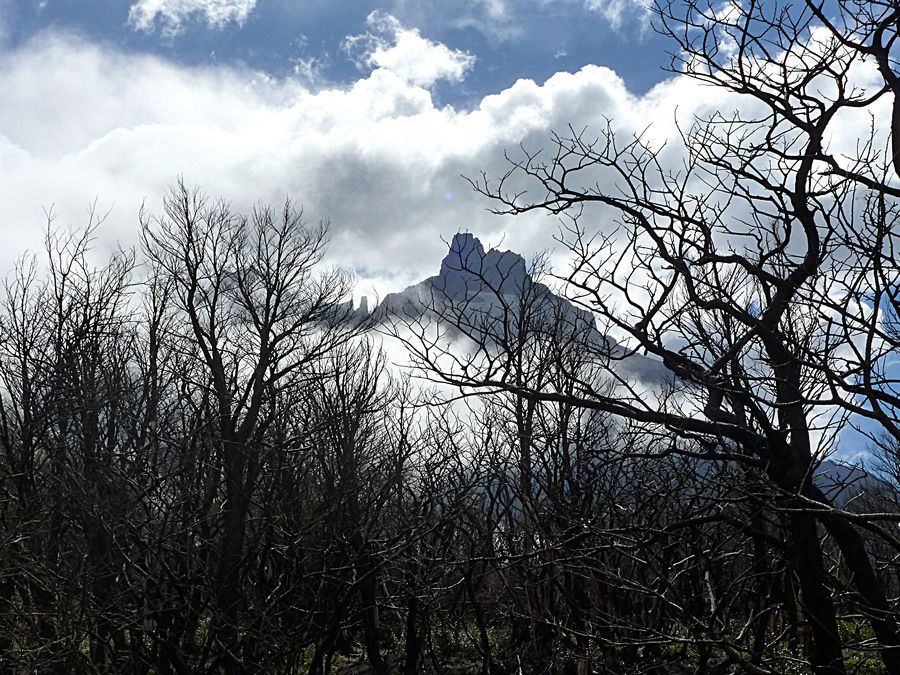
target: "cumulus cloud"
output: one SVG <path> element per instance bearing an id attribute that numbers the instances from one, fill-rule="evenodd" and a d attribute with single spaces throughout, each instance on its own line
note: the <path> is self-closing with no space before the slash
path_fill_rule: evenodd
<path id="1" fill-rule="evenodd" d="M 441 80 L 462 81 L 466 73 L 475 64 L 475 56 L 467 52 L 450 48 L 443 44 L 424 38 L 417 29 L 404 27 L 394 16 L 376 10 L 367 16 L 367 33 L 345 38 L 344 48 L 361 68 L 371 67 L 388 69 L 413 85 L 427 87 Z"/>
<path id="2" fill-rule="evenodd" d="M 256 5 L 256 0 L 137 0 L 129 10 L 129 23 L 138 30 L 151 31 L 160 26 L 164 34 L 173 35 L 182 31 L 185 20 L 192 17 L 200 18 L 211 28 L 221 29 L 229 23 L 244 24 Z"/>
<path id="3" fill-rule="evenodd" d="M 138 210 L 145 199 L 150 210 L 157 208 L 166 189 L 179 175 L 244 209 L 257 200 L 277 202 L 291 195 L 312 221 L 329 218 L 332 224 L 331 261 L 356 271 L 363 290 L 373 287 L 382 295 L 434 273 L 446 249 L 445 240 L 458 230 L 471 230 L 487 244 L 500 244 L 528 255 L 552 245 L 558 221 L 537 212 L 513 219 L 490 215 L 485 200 L 473 193 L 460 175 L 501 174 L 507 169 L 502 152 L 521 143 L 534 150 L 547 143 L 549 129 L 603 128 L 609 118 L 624 136 L 641 131 L 654 120 L 644 137 L 660 145 L 677 136 L 676 117 L 688 125 L 694 114 L 732 108 L 724 93 L 676 76 L 642 96 L 634 96 L 612 70 L 590 65 L 575 73 L 558 73 L 541 84 L 524 79 L 464 110 L 437 104 L 422 77 L 416 83 L 386 67 L 379 67 L 349 86 L 309 90 L 297 78 L 275 79 L 257 71 L 232 67 L 189 68 L 155 57 L 129 54 L 60 34 L 46 33 L 0 58 L 0 91 L 16 91 L 0 108 L 0 229 L 5 239 L 0 251 L 0 269 L 26 248 L 40 247 L 45 208 L 54 205 L 60 223 L 80 224 L 92 199 L 111 214 L 101 230 L 102 242 L 135 243 Z M 664 148 L 662 160 L 677 168 L 684 161 L 676 142 Z M 592 211 L 590 226 L 612 229 L 611 215 Z M 850 130 L 859 121 L 849 120 L 840 128 Z M 848 130 L 846 143 L 858 136 Z"/>
<path id="4" fill-rule="evenodd" d="M 60 222 L 81 223 L 86 206 L 97 196 L 101 210 L 112 209 L 102 232 L 105 239 L 127 245 L 136 241 L 136 216 L 143 199 L 152 210 L 177 175 L 244 208 L 257 199 L 276 202 L 290 194 L 312 221 L 327 217 L 332 223 L 331 261 L 356 270 L 364 288 L 373 287 L 383 294 L 433 273 L 445 250 L 444 239 L 464 228 L 491 242 L 529 253 L 551 245 L 556 220 L 537 214 L 511 220 L 490 215 L 459 174 L 474 176 L 482 169 L 496 175 L 506 170 L 502 151 L 521 142 L 534 148 L 547 141 L 547 130 L 569 124 L 601 126 L 611 117 L 627 133 L 653 116 L 661 120 L 657 133 L 665 138 L 675 108 L 681 103 L 685 117 L 696 110 L 696 100 L 716 104 L 711 95 L 697 96 L 687 81 L 672 81 L 639 98 L 629 93 L 620 78 L 608 68 L 589 66 L 576 73 L 559 73 L 541 85 L 527 79 L 484 99 L 470 111 L 438 106 L 427 88 L 381 66 L 350 86 L 310 91 L 294 79 L 276 80 L 256 71 L 225 67 L 188 68 L 154 57 L 127 54 L 62 35 L 45 34 L 0 60 L 0 90 L 18 92 L 0 108 L 0 182 L 4 187 L 0 223 L 5 239 L 0 267 L 25 248 L 40 246 L 44 208 L 54 204 Z"/>

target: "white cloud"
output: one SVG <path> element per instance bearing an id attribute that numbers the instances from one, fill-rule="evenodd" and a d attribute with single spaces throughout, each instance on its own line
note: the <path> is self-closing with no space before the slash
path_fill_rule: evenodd
<path id="1" fill-rule="evenodd" d="M 497 44 L 524 38 L 528 21 L 536 13 L 540 13 L 546 5 L 557 3 L 583 2 L 583 0 L 518 0 L 514 3 L 509 0 L 455 0 L 451 2 L 437 2 L 433 0 L 390 0 L 383 6 L 391 14 L 399 18 L 402 23 L 419 27 L 423 29 L 445 29 L 449 27 L 479 32 L 492 43 Z"/>
<path id="2" fill-rule="evenodd" d="M 368 31 L 364 34 L 347 37 L 344 42 L 345 49 L 360 67 L 375 67 L 389 70 L 413 85 L 427 87 L 441 80 L 462 81 L 467 71 L 474 65 L 475 56 L 467 52 L 450 48 L 443 44 L 424 38 L 417 29 L 405 27 L 392 15 L 374 11 L 367 18 Z"/>
<path id="3" fill-rule="evenodd" d="M 475 0 L 475 4 L 482 7 L 487 16 L 491 19 L 498 20 L 505 20 L 509 14 L 507 2 L 504 0 Z"/>
<path id="4" fill-rule="evenodd" d="M 537 213 L 513 219 L 489 215 L 485 200 L 475 195 L 459 175 L 500 174 L 506 169 L 502 152 L 521 143 L 536 149 L 547 142 L 548 130 L 587 126 L 600 130 L 610 118 L 625 136 L 654 122 L 647 136 L 657 143 L 676 137 L 675 116 L 688 124 L 694 114 L 732 107 L 720 90 L 704 88 L 685 78 L 670 79 L 640 98 L 631 94 L 613 71 L 592 65 L 574 73 L 558 73 L 542 84 L 523 79 L 466 110 L 437 106 L 429 90 L 383 66 L 349 86 L 310 91 L 295 79 L 274 80 L 256 71 L 231 68 L 186 68 L 158 58 L 124 53 L 49 32 L 0 58 L 0 91 L 16 91 L 0 108 L 0 237 L 0 269 L 27 247 L 40 247 L 44 208 L 55 204 L 60 223 L 81 223 L 85 209 L 96 196 L 101 210 L 112 209 L 102 232 L 104 242 L 135 243 L 138 209 L 145 198 L 149 209 L 157 209 L 164 191 L 179 175 L 242 208 L 259 199 L 276 203 L 290 194 L 313 221 L 327 217 L 332 223 L 331 260 L 357 271 L 364 290 L 373 286 L 383 294 L 434 273 L 445 250 L 443 239 L 462 229 L 527 255 L 552 245 L 556 219 Z M 664 149 L 663 161 L 680 167 L 681 151 L 674 142 Z M 848 144 L 858 137 L 852 119 L 841 125 Z M 613 227 L 607 215 L 591 211 L 594 226 Z"/>
<path id="5" fill-rule="evenodd" d="M 164 34 L 173 35 L 182 31 L 185 19 L 192 17 L 199 17 L 211 28 L 221 29 L 229 23 L 244 24 L 256 5 L 256 0 L 137 0 L 131 7 L 129 13 L 129 22 L 134 28 L 150 32 L 160 25 Z"/>
<path id="6" fill-rule="evenodd" d="M 385 293 L 434 273 L 446 247 L 441 240 L 464 228 L 490 241 L 528 253 L 551 245 L 556 220 L 537 214 L 513 220 L 492 216 L 459 175 L 475 176 L 481 168 L 495 175 L 504 171 L 503 150 L 524 141 L 532 147 L 547 141 L 547 130 L 568 124 L 602 126 L 606 117 L 619 120 L 625 132 L 653 116 L 662 120 L 658 133 L 665 136 L 676 104 L 682 103 L 685 116 L 697 109 L 693 102 L 712 98 L 696 96 L 686 82 L 666 84 L 641 99 L 631 95 L 615 72 L 593 65 L 573 74 L 559 73 L 542 85 L 523 79 L 505 91 L 486 97 L 472 111 L 437 106 L 429 90 L 382 66 L 349 87 L 310 91 L 293 80 L 274 80 L 256 71 L 227 68 L 185 68 L 154 57 L 130 55 L 60 35 L 44 34 L 0 61 L 0 90 L 18 92 L 0 107 L 0 184 L 4 187 L 0 210 L 0 234 L 4 235 L 0 268 L 26 247 L 39 248 L 44 208 L 55 204 L 60 222 L 80 223 L 87 205 L 97 196 L 101 210 L 113 209 L 103 231 L 105 240 L 131 244 L 136 240 L 136 214 L 144 198 L 152 210 L 178 175 L 243 207 L 258 199 L 276 202 L 291 194 L 310 219 L 329 218 L 333 224 L 332 261 L 356 269 L 364 284 Z M 53 92 L 53 105 L 48 105 L 47 92 Z"/>
<path id="7" fill-rule="evenodd" d="M 455 5 L 459 14 L 452 22 L 457 27 L 477 30 L 496 42 L 502 42 L 521 38 L 524 33 L 521 21 L 523 13 L 528 13 L 528 8 L 520 5 L 516 12 L 510 11 L 509 3 L 504 0 L 461 0 Z"/>
<path id="8" fill-rule="evenodd" d="M 635 20 L 643 32 L 650 27 L 650 9 L 651 3 L 647 0 L 584 0 L 585 8 L 601 15 L 610 25 L 616 31 L 622 30 L 628 20 Z"/>

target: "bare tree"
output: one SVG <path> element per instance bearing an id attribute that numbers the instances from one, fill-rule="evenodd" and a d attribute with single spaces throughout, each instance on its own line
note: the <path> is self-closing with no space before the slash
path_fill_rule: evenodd
<path id="1" fill-rule="evenodd" d="M 819 462 L 849 422 L 868 418 L 895 434 L 893 374 L 886 363 L 897 351 L 882 307 L 895 296 L 897 267 L 892 240 L 897 195 L 890 146 L 879 150 L 880 129 L 859 140 L 856 157 L 839 156 L 829 149 L 830 138 L 842 115 L 873 109 L 893 89 L 890 50 L 896 38 L 896 8 L 879 4 L 841 3 L 842 23 L 826 22 L 824 8 L 754 4 L 721 9 L 699 2 L 660 4 L 656 26 L 674 42 L 673 71 L 733 94 L 736 112 L 720 111 L 698 118 L 677 138 L 686 162 L 674 171 L 644 135 L 621 139 L 610 125 L 594 137 L 586 130 L 554 135 L 555 154 L 523 151 L 497 182 L 485 176 L 472 182 L 475 189 L 496 201 L 498 213 L 519 214 L 538 209 L 565 216 L 560 241 L 572 252 L 572 269 L 561 277 L 574 301 L 600 316 L 603 329 L 622 338 L 624 349 L 658 358 L 676 378 L 671 389 L 646 397 L 623 381 L 612 393 L 598 389 L 594 379 L 575 376 L 577 384 L 562 392 L 539 378 L 516 379 L 507 375 L 514 360 L 508 350 L 497 357 L 496 340 L 476 339 L 463 360 L 450 354 L 439 340 L 418 339 L 413 347 L 420 365 L 459 387 L 504 391 L 528 401 L 568 403 L 645 425 L 646 432 L 690 441 L 673 449 L 717 461 L 731 461 L 768 478 L 768 510 L 781 514 L 787 534 L 786 551 L 800 590 L 798 599 L 811 633 L 807 656 L 815 673 L 846 673 L 838 615 L 845 604 L 864 614 L 875 634 L 887 672 L 900 672 L 900 648 L 896 610 L 867 550 L 863 531 L 896 542 L 876 521 L 884 515 L 849 514 L 834 506 L 814 480 Z M 820 543 L 819 524 L 839 551 L 854 593 L 839 598 Z M 875 56 L 886 84 L 868 89 L 856 82 L 854 72 L 869 56 Z M 594 213 L 617 224 L 611 234 L 593 234 L 584 221 Z M 452 306 L 440 314 L 450 324 L 469 325 Z M 615 377 L 615 361 L 607 369 Z"/>
<path id="2" fill-rule="evenodd" d="M 250 216 L 235 213 L 223 202 L 211 203 L 201 194 L 179 183 L 166 199 L 163 217 L 142 216 L 144 252 L 171 291 L 171 300 L 178 309 L 175 338 L 185 340 L 183 351 L 194 355 L 198 362 L 191 372 L 195 385 L 208 390 L 214 413 L 207 429 L 221 463 L 221 546 L 217 585 L 217 616 L 213 627 L 228 672 L 239 671 L 243 642 L 239 632 L 248 515 L 268 449 L 265 436 L 280 392 L 302 383 L 312 365 L 359 332 L 343 302 L 349 291 L 349 279 L 339 271 L 318 275 L 315 268 L 321 260 L 326 234 L 324 225 L 309 228 L 289 202 L 280 213 L 268 207 L 257 207 Z"/>

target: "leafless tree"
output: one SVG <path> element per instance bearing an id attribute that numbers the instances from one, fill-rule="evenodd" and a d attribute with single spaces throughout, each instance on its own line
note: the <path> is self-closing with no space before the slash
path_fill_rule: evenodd
<path id="1" fill-rule="evenodd" d="M 670 387 L 649 397 L 622 380 L 612 392 L 597 388 L 595 378 L 577 377 L 565 392 L 538 377 L 513 378 L 514 352 L 497 348 L 498 339 L 473 339 L 462 359 L 421 333 L 413 346 L 419 366 L 464 389 L 504 392 L 530 403 L 566 403 L 644 425 L 645 434 L 670 437 L 673 452 L 733 463 L 767 480 L 763 508 L 783 522 L 787 559 L 799 585 L 798 601 L 811 632 L 806 655 L 815 673 L 846 673 L 838 616 L 845 608 L 867 617 L 887 672 L 900 672 L 897 609 L 866 545 L 869 534 L 892 546 L 897 541 L 878 521 L 897 519 L 892 513 L 851 514 L 835 505 L 814 480 L 818 464 L 846 427 L 874 422 L 890 434 L 896 434 L 892 328 L 897 269 L 893 245 L 897 193 L 892 146 L 877 125 L 857 143 L 855 156 L 838 155 L 829 145 L 843 115 L 878 114 L 879 100 L 896 93 L 892 46 L 896 38 L 896 6 L 877 3 L 839 3 L 839 22 L 828 20 L 825 7 L 753 3 L 719 8 L 701 2 L 666 3 L 657 7 L 657 27 L 674 43 L 672 67 L 680 75 L 729 93 L 735 107 L 698 117 L 674 139 L 686 160 L 673 169 L 646 135 L 621 138 L 611 124 L 601 130 L 571 130 L 552 136 L 556 151 L 548 155 L 522 148 L 507 174 L 494 181 L 488 175 L 472 181 L 474 188 L 495 201 L 497 213 L 519 214 L 540 209 L 564 217 L 559 239 L 572 253 L 572 268 L 560 277 L 575 302 L 600 316 L 603 330 L 623 341 L 617 359 L 607 359 L 606 369 L 615 379 L 631 353 L 654 356 L 675 376 Z M 819 525 L 839 552 L 852 593 L 844 595 L 826 563 Z M 855 72 L 874 57 L 885 84 L 866 88 L 855 79 Z M 449 303 L 439 313 L 450 325 L 471 327 L 471 311 Z M 617 225 L 597 231 L 584 223 L 595 215 Z"/>
<path id="2" fill-rule="evenodd" d="M 206 430 L 221 464 L 221 546 L 217 585 L 217 617 L 211 629 L 222 648 L 227 672 L 237 672 L 241 659 L 240 617 L 248 515 L 268 450 L 266 436 L 280 393 L 302 382 L 314 364 L 359 332 L 343 303 L 349 291 L 349 279 L 339 271 L 318 275 L 316 267 L 321 260 L 326 232 L 324 226 L 308 227 L 289 202 L 280 213 L 268 207 L 257 207 L 250 216 L 234 213 L 225 203 L 210 203 L 203 195 L 179 183 L 165 200 L 165 214 L 160 217 L 142 216 L 144 252 L 171 291 L 170 299 L 179 314 L 173 324 L 174 338 L 185 340 L 183 350 L 198 360 L 189 373 L 194 385 L 208 391 L 214 414 Z"/>

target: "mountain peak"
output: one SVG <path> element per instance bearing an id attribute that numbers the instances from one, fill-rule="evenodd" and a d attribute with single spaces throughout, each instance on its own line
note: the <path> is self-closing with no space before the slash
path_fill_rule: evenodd
<path id="1" fill-rule="evenodd" d="M 442 261 L 440 273 L 442 277 L 459 272 L 480 272 L 485 255 L 485 250 L 479 239 L 468 232 L 458 232 L 453 237 L 447 254 Z"/>
<path id="2" fill-rule="evenodd" d="M 459 232 L 453 237 L 447 254 L 442 261 L 439 275 L 433 278 L 435 285 L 448 292 L 452 297 L 463 296 L 489 288 L 496 292 L 508 292 L 521 293 L 527 284 L 531 283 L 524 257 L 512 251 L 493 249 L 486 251 L 478 238 L 467 232 Z"/>
<path id="3" fill-rule="evenodd" d="M 421 321 L 426 315 L 440 322 L 442 313 L 447 312 L 451 325 L 454 318 L 474 330 L 498 330 L 527 304 L 534 330 L 559 330 L 584 339 L 590 344 L 589 349 L 601 350 L 617 362 L 616 371 L 619 376 L 650 383 L 667 382 L 671 376 L 660 361 L 629 352 L 616 344 L 615 340 L 597 331 L 595 316 L 585 308 L 575 305 L 532 277 L 524 257 L 513 251 L 494 249 L 486 251 L 477 237 L 467 232 L 457 232 L 449 245 L 449 249 L 441 264 L 440 273 L 398 292 L 387 295 L 377 309 L 380 320 Z"/>

